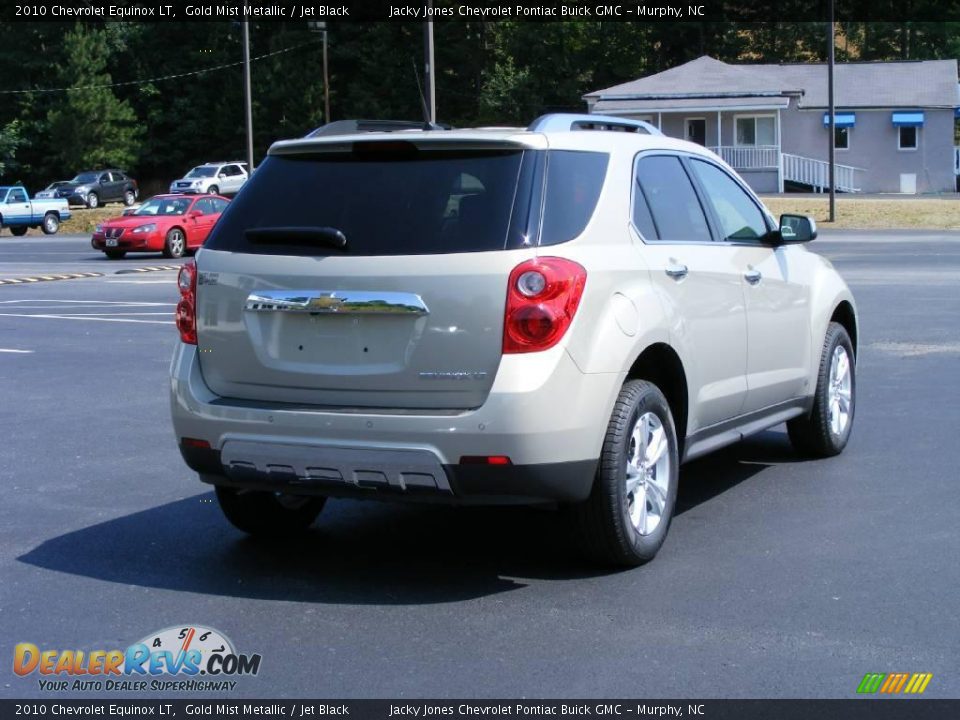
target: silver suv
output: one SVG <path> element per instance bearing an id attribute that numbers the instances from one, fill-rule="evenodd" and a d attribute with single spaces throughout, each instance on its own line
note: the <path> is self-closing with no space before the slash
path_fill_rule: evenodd
<path id="1" fill-rule="evenodd" d="M 248 178 L 248 163 L 237 161 L 230 162 L 208 163 L 192 168 L 183 178 L 173 181 L 170 185 L 170 193 L 203 193 L 227 195 L 232 195 L 238 192 Z"/>
<path id="2" fill-rule="evenodd" d="M 568 509 L 580 530 L 584 549 L 606 562 L 633 566 L 652 559 L 664 541 L 674 509 L 680 464 L 784 421 L 797 451 L 819 457 L 838 454 L 848 441 L 854 416 L 857 316 L 851 292 L 831 264 L 803 245 L 817 235 L 812 219 L 783 215 L 778 224 L 733 170 L 702 146 L 665 137 L 646 123 L 599 116 L 547 115 L 525 129 L 433 130 L 308 138 L 275 143 L 248 189 L 230 205 L 195 260 L 182 267 L 177 321 L 181 338 L 172 363 L 172 416 L 184 461 L 213 486 L 227 519 L 247 533 L 284 534 L 308 527 L 329 497 L 488 503 L 552 503 Z"/>

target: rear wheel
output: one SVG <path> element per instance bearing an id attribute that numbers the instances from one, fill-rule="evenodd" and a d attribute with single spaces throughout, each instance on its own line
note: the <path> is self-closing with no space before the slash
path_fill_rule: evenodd
<path id="1" fill-rule="evenodd" d="M 675 426 L 669 406 L 661 391 L 651 382 L 636 380 L 625 383 L 616 402 L 603 446 L 598 472 L 590 498 L 573 509 L 585 549 L 600 562 L 629 566 L 636 566 L 652 560 L 664 542 L 672 518 L 677 494 L 679 459 Z"/>
<path id="2" fill-rule="evenodd" d="M 26 226 L 11 226 L 10 229 L 11 233 L 15 236 L 22 236 L 26 234 L 28 227 Z"/>
<path id="3" fill-rule="evenodd" d="M 182 257 L 186 249 L 186 242 L 184 232 L 179 228 L 173 228 L 168 232 L 166 237 L 163 251 L 163 255 L 168 258 L 178 258 Z"/>
<path id="4" fill-rule="evenodd" d="M 259 491 L 249 491 L 217 486 L 216 493 L 221 509 L 228 520 L 237 528 L 251 535 L 271 537 L 289 536 L 303 531 L 311 525 L 323 508 L 326 499 L 322 497 L 309 497 Z"/>
<path id="5" fill-rule="evenodd" d="M 58 232 L 60 225 L 59 217 L 54 212 L 49 212 L 45 214 L 42 225 L 42 230 L 44 234 L 51 235 L 55 234 Z"/>
<path id="6" fill-rule="evenodd" d="M 124 258 L 127 252 L 120 250 L 105 250 L 106 257 L 110 260 L 118 260 Z"/>
<path id="7" fill-rule="evenodd" d="M 99 207 L 100 201 L 98 194 L 95 192 L 90 192 L 86 198 L 86 204 L 88 208 L 93 209 Z"/>
<path id="8" fill-rule="evenodd" d="M 810 414 L 790 420 L 787 424 L 789 437 L 795 449 L 802 454 L 814 457 L 827 457 L 840 454 L 848 442 L 854 418 L 856 387 L 854 352 L 849 335 L 844 327 L 838 323 L 831 322 L 826 333 L 819 370 L 813 408 Z"/>
<path id="9" fill-rule="evenodd" d="M 124 192 L 123 201 L 125 206 L 132 206 L 137 198 L 135 194 L 132 190 L 128 190 Z"/>

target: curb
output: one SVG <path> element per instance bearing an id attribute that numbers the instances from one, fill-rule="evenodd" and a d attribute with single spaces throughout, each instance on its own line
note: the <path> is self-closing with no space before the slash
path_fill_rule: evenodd
<path id="1" fill-rule="evenodd" d="M 134 268 L 117 270 L 114 274 L 126 274 L 159 271 L 180 270 L 180 265 L 174 266 L 164 265 L 162 266 L 151 266 L 139 268 Z"/>
<path id="2" fill-rule="evenodd" d="M 83 273 L 55 274 L 29 277 L 0 279 L 0 285 L 17 284 L 22 284 L 50 281 L 87 278 L 94 277 L 102 277 L 105 273 L 93 272 L 87 272 Z"/>

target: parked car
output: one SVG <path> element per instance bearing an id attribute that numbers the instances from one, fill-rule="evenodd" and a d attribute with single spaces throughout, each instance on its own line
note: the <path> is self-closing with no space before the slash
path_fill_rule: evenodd
<path id="1" fill-rule="evenodd" d="M 121 202 L 128 206 L 134 205 L 139 195 L 139 189 L 136 181 L 126 175 L 123 171 L 115 169 L 93 171 L 85 171 L 80 173 L 70 181 L 56 190 L 57 197 L 66 198 L 69 204 L 95 208 L 109 202 Z"/>
<path id="2" fill-rule="evenodd" d="M 176 258 L 201 246 L 230 200 L 219 196 L 188 197 L 181 195 L 158 195 L 147 200 L 135 210 L 124 211 L 123 216 L 111 219 L 96 226 L 91 242 L 93 248 L 104 252 L 109 259 L 121 259 L 129 252 L 162 252 L 165 257 Z"/>
<path id="3" fill-rule="evenodd" d="M 7 226 L 14 236 L 23 236 L 29 228 L 39 228 L 48 235 L 57 233 L 62 221 L 70 219 L 71 215 L 66 201 L 58 199 L 35 199 L 31 201 L 25 188 L 21 186 L 0 187 L 0 229 Z"/>
<path id="4" fill-rule="evenodd" d="M 43 190 L 36 193 L 34 197 L 40 199 L 58 198 L 57 190 L 64 188 L 70 184 L 70 181 L 58 181 L 50 184 Z"/>
<path id="5" fill-rule="evenodd" d="M 815 458 L 839 454 L 848 442 L 854 417 L 857 316 L 851 291 L 828 261 L 806 249 L 817 230 L 810 217 L 783 215 L 778 223 L 739 176 L 717 156 L 698 144 L 667 138 L 647 123 L 603 116 L 547 115 L 524 130 L 496 129 L 333 135 L 278 142 L 197 255 L 180 269 L 179 340 L 172 363 L 172 421 L 183 458 L 215 490 L 226 519 L 250 534 L 284 534 L 309 526 L 330 496 L 459 503 L 558 503 L 568 510 L 581 534 L 581 546 L 605 562 L 632 566 L 652 559 L 664 541 L 674 512 L 680 464 L 783 422 L 797 451 Z"/>
<path id="6" fill-rule="evenodd" d="M 230 195 L 236 194 L 248 179 L 248 168 L 247 163 L 238 161 L 208 163 L 195 167 L 188 172 L 183 178 L 173 181 L 170 186 L 170 192 L 223 194 Z"/>

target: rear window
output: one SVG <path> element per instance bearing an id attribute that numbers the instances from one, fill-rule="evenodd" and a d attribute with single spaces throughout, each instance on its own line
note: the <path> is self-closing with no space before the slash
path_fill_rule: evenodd
<path id="1" fill-rule="evenodd" d="M 529 188 L 518 199 L 518 185 L 529 185 L 532 162 L 524 158 L 534 153 L 521 150 L 420 150 L 410 142 L 388 142 L 383 150 L 375 143 L 358 143 L 352 152 L 269 156 L 223 215 L 205 246 L 212 249 L 254 253 L 309 255 L 343 254 L 360 256 L 430 254 L 488 251 L 521 246 L 525 235 L 520 220 L 526 221 Z M 322 241 L 322 235 L 302 233 L 301 240 L 293 241 L 299 231 L 310 228 L 342 233 L 347 242 L 343 250 Z"/>
<path id="2" fill-rule="evenodd" d="M 546 195 L 540 245 L 554 245 L 569 241 L 582 233 L 594 212 L 605 177 L 609 157 L 606 153 L 556 150 L 549 152 L 547 171 Z"/>

